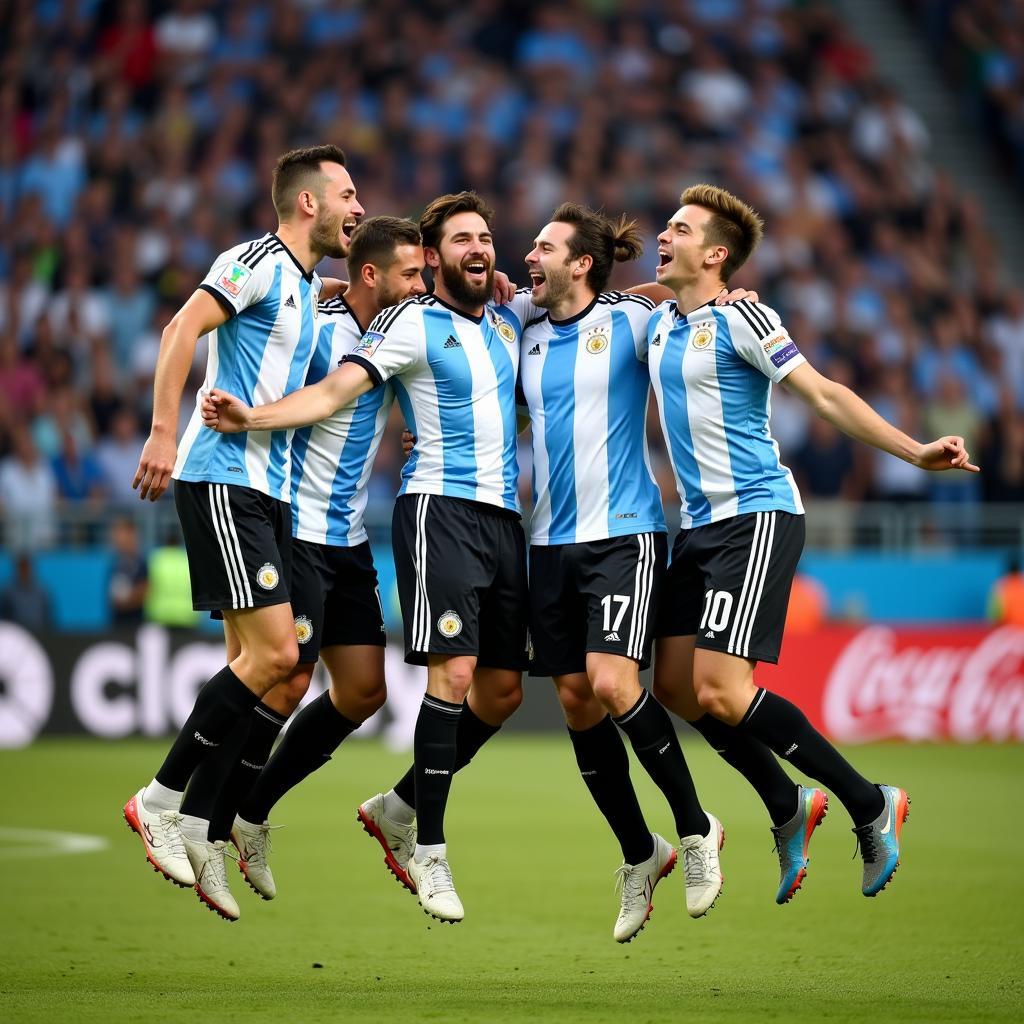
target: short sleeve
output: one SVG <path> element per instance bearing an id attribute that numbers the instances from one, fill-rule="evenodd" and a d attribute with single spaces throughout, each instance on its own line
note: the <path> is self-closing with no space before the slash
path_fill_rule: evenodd
<path id="1" fill-rule="evenodd" d="M 231 253 L 223 253 L 215 261 L 199 287 L 213 295 L 230 316 L 234 316 L 263 299 L 269 290 L 275 262 L 263 258 L 255 269 L 232 257 Z"/>
<path id="2" fill-rule="evenodd" d="M 425 335 L 419 306 L 407 306 L 384 311 L 375 318 L 351 354 L 345 357 L 344 362 L 354 362 L 364 367 L 378 385 L 420 363 L 423 354 Z"/>
<path id="3" fill-rule="evenodd" d="M 528 288 L 519 288 L 512 299 L 501 308 L 507 309 L 513 313 L 518 319 L 523 328 L 532 322 L 545 315 L 546 311 L 533 303 L 531 298 L 532 290 Z"/>
<path id="4" fill-rule="evenodd" d="M 641 362 L 647 362 L 648 340 L 648 326 L 655 309 L 654 303 L 645 297 L 637 294 L 627 294 L 620 307 L 627 315 L 633 337 L 637 359 Z"/>
<path id="5" fill-rule="evenodd" d="M 777 384 L 798 366 L 806 362 L 773 309 L 758 303 L 742 300 L 731 305 L 718 307 L 719 311 L 725 309 L 731 331 L 733 345 L 738 355 Z"/>

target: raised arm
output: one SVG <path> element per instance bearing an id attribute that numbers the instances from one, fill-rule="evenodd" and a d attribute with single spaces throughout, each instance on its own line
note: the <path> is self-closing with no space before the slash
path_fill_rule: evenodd
<path id="1" fill-rule="evenodd" d="M 218 389 L 211 390 L 203 399 L 202 414 L 205 425 L 221 433 L 285 429 L 305 426 L 319 422 L 350 403 L 373 388 L 377 383 L 363 366 L 355 362 L 345 362 L 341 367 L 326 375 L 320 382 L 294 391 L 276 402 L 251 408 L 235 396 Z"/>
<path id="2" fill-rule="evenodd" d="M 980 468 L 970 462 L 963 438 L 949 435 L 923 445 L 888 422 L 848 388 L 820 374 L 807 362 L 793 369 L 782 383 L 801 398 L 818 415 L 848 435 L 925 470 L 937 471 L 960 469 L 970 472 L 978 472 Z"/>
<path id="3" fill-rule="evenodd" d="M 154 400 L 151 433 L 143 449 L 132 486 L 138 488 L 141 499 L 157 500 L 167 488 L 177 455 L 177 430 L 181 396 L 194 356 L 199 337 L 220 326 L 228 320 L 228 313 L 209 292 L 198 288 L 163 329 L 154 380 Z"/>

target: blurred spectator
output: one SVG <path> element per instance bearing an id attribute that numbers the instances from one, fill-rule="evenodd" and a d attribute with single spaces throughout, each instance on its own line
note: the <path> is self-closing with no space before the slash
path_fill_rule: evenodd
<path id="1" fill-rule="evenodd" d="M 797 572 L 794 577 L 788 605 L 785 627 L 786 634 L 805 633 L 813 632 L 825 622 L 828 606 L 828 601 L 826 591 L 818 581 L 803 573 Z"/>
<path id="2" fill-rule="evenodd" d="M 22 552 L 16 557 L 14 576 L 10 582 L 0 590 L 0 620 L 16 623 L 32 633 L 39 634 L 51 624 L 51 603 L 49 595 L 36 579 L 32 559 L 28 553 Z"/>
<path id="3" fill-rule="evenodd" d="M 110 542 L 114 557 L 108 589 L 112 619 L 114 625 L 135 625 L 142 622 L 144 606 L 148 590 L 148 573 L 147 562 L 141 551 L 137 527 L 134 520 L 121 516 L 113 522 L 110 532 Z"/>
<path id="4" fill-rule="evenodd" d="M 144 440 L 139 430 L 138 420 L 132 409 L 121 405 L 112 416 L 109 435 L 101 439 L 96 446 L 95 459 L 100 468 L 106 495 L 113 507 L 122 510 L 138 505 L 138 496 L 131 486 L 140 461 Z"/>
<path id="5" fill-rule="evenodd" d="M 97 504 L 104 494 L 104 481 L 102 472 L 98 463 L 90 450 L 81 448 L 73 432 L 65 430 L 61 438 L 61 450 L 54 458 L 52 464 L 59 499 L 72 505 L 90 503 Z"/>
<path id="6" fill-rule="evenodd" d="M 194 626 L 198 620 L 198 613 L 193 609 L 190 579 L 187 556 L 176 532 L 170 532 L 163 545 L 155 548 L 150 552 L 147 561 L 148 587 L 144 603 L 144 617 L 148 621 L 174 628 L 186 628 Z"/>
<path id="7" fill-rule="evenodd" d="M 935 438 L 945 435 L 957 435 L 964 438 L 966 448 L 970 452 L 978 452 L 982 424 L 978 413 L 968 400 L 961 378 L 953 372 L 944 370 L 938 380 L 935 397 L 924 406 L 922 417 L 923 432 L 926 437 Z M 962 502 L 974 500 L 980 481 L 975 473 L 941 473 L 929 475 L 930 489 L 933 500 L 944 502 Z"/>
<path id="8" fill-rule="evenodd" d="M 18 551 L 36 549 L 50 545 L 55 538 L 57 486 L 54 474 L 48 462 L 41 457 L 28 430 L 17 423 L 12 431 L 11 454 L 0 460 L 0 509 L 3 513 L 7 548 Z"/>

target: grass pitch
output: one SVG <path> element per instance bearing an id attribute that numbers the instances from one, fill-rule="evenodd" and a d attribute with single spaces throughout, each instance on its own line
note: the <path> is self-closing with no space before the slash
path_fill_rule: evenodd
<path id="1" fill-rule="evenodd" d="M 873 900 L 862 898 L 848 819 L 836 800 L 813 842 L 809 877 L 791 905 L 776 907 L 777 865 L 763 809 L 747 786 L 698 741 L 686 750 L 705 803 L 726 825 L 725 891 L 716 908 L 702 921 L 686 917 L 679 868 L 657 888 L 653 918 L 634 942 L 621 947 L 610 938 L 617 907 L 612 875 L 619 852 L 579 780 L 566 739 L 499 736 L 455 782 L 447 827 L 452 866 L 468 918 L 457 927 L 434 923 L 385 871 L 379 850 L 354 821 L 357 803 L 393 782 L 407 762 L 376 745 L 350 740 L 330 765 L 286 797 L 276 810 L 274 869 L 281 895 L 262 903 L 230 868 L 243 919 L 229 925 L 151 871 L 120 817 L 120 805 L 153 773 L 166 744 L 47 740 L 26 751 L 0 752 L 0 865 L 5 869 L 0 918 L 0 1015 L 6 1021 L 332 1021 L 336 1020 L 661 1022 L 672 1019 L 703 1021 L 1015 1021 L 1024 1018 L 1024 891 L 1019 784 L 1024 775 L 1024 747 L 870 746 L 849 751 L 868 777 L 901 784 L 914 801 L 904 835 L 903 863 L 890 888 Z M 96 852 L 55 853 L 36 837 L 30 853 L 14 828 L 55 830 L 99 836 L 108 845 Z M 633 771 L 651 827 L 673 839 L 667 807 L 640 768 Z"/>

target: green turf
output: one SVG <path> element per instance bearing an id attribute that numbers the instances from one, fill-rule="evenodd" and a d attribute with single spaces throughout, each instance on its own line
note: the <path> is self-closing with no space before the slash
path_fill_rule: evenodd
<path id="1" fill-rule="evenodd" d="M 636 942 L 620 947 L 610 937 L 617 906 L 612 886 L 618 851 L 585 794 L 565 739 L 507 736 L 493 742 L 455 782 L 448 831 L 451 860 L 468 919 L 456 927 L 433 923 L 385 871 L 377 848 L 354 822 L 356 804 L 392 781 L 406 759 L 355 741 L 278 807 L 274 866 L 281 896 L 263 904 L 231 874 L 243 919 L 228 925 L 148 869 L 139 844 L 120 820 L 120 805 L 153 771 L 165 744 L 50 741 L 21 752 L 0 752 L 0 826 L 57 829 L 103 836 L 111 842 L 105 853 L 17 858 L 1 839 L 0 1014 L 5 1021 L 291 1021 L 365 1020 L 658 1022 L 667 1021 L 974 1021 L 1021 1020 L 1024 997 L 1021 927 L 1024 921 L 1019 781 L 1024 775 L 1024 747 L 873 746 L 850 751 L 867 775 L 906 786 L 913 800 L 902 865 L 891 888 L 872 901 L 862 897 L 849 822 L 836 804 L 815 840 L 806 888 L 786 908 L 774 906 L 777 868 L 763 811 L 745 785 L 699 743 L 686 748 L 705 802 L 726 824 L 725 894 L 707 919 L 690 921 L 682 904 L 682 872 L 678 870 L 657 889 L 655 914 Z M 637 784 L 652 827 L 671 837 L 667 808 L 644 776 Z"/>

